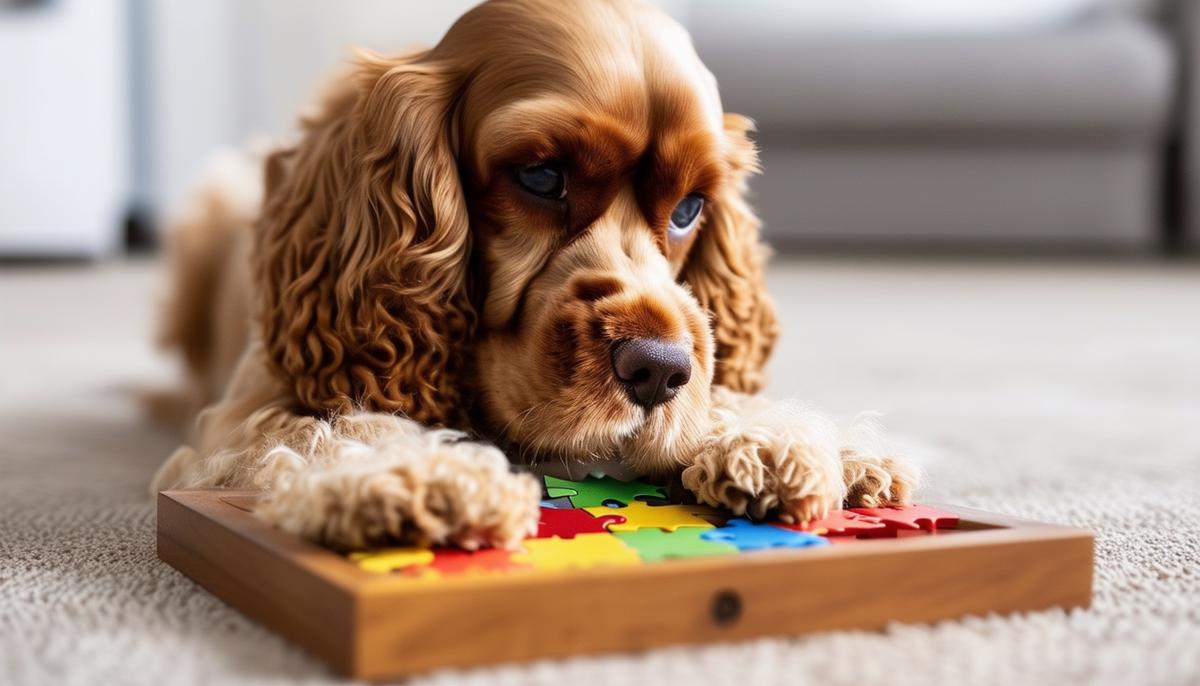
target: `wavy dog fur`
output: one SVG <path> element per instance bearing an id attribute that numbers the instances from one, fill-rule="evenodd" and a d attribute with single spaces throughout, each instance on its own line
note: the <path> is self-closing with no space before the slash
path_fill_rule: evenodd
<path id="1" fill-rule="evenodd" d="M 457 373 L 475 318 L 465 290 L 469 253 L 469 223 L 447 127 L 454 86 L 443 67 L 423 54 L 396 60 L 363 54 L 349 86 L 328 98 L 322 115 L 304 123 L 305 142 L 296 149 L 277 152 L 270 157 L 267 196 L 258 232 L 255 282 L 261 293 L 261 320 L 268 358 L 276 372 L 289 381 L 298 400 L 309 409 L 343 414 L 357 408 L 398 413 L 433 426 L 460 424 Z"/>
<path id="2" fill-rule="evenodd" d="M 848 438 L 817 414 L 754 397 L 779 330 L 763 278 L 766 256 L 757 220 L 745 200 L 747 177 L 759 170 L 748 118 L 722 111 L 714 80 L 695 56 L 686 33 L 658 11 L 632 0 L 492 0 L 465 14 L 433 49 L 399 57 L 363 53 L 302 124 L 299 142 L 271 153 L 263 164 L 264 200 L 256 217 L 232 212 L 212 185 L 199 198 L 209 209 L 180 224 L 174 245 L 175 283 L 167 318 L 167 341 L 183 349 L 205 407 L 188 441 L 161 468 L 154 487 L 246 486 L 266 491 L 259 515 L 290 531 L 341 548 L 410 540 L 512 546 L 537 525 L 539 488 L 533 478 L 510 471 L 505 453 L 531 463 L 616 463 L 629 472 L 679 477 L 698 499 L 757 516 L 816 517 L 845 501 L 880 504 L 906 500 L 916 476 L 869 441 Z M 615 348 L 631 338 L 664 340 L 689 356 L 691 376 L 670 401 L 648 408 L 635 403 L 613 371 Z M 562 198 L 534 197 L 518 183 L 516 170 L 550 162 L 564 170 Z M 704 214 L 695 230 L 668 231 L 672 208 L 689 194 L 704 199 Z M 251 244 L 251 256 L 222 244 Z"/>

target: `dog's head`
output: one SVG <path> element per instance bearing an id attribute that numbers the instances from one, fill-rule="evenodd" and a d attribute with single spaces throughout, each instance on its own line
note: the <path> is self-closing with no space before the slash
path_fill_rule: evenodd
<path id="1" fill-rule="evenodd" d="M 274 367 L 292 384 L 300 401 L 313 410 L 394 410 L 430 424 L 466 427 L 534 456 L 583 459 L 620 455 L 638 472 L 658 472 L 683 459 L 708 428 L 711 383 L 753 392 L 775 336 L 774 313 L 763 290 L 758 224 L 744 202 L 745 177 L 757 164 L 746 118 L 723 113 L 713 78 L 696 57 L 685 31 L 657 11 L 637 3 L 494 0 L 464 15 L 433 50 L 403 58 L 366 55 L 306 126 L 303 142 L 271 157 L 257 257 L 264 337 Z"/>

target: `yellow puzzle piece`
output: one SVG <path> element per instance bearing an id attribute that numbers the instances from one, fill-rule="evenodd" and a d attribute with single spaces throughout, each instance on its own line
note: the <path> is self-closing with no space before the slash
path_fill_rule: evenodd
<path id="1" fill-rule="evenodd" d="M 521 544 L 526 548 L 526 552 L 514 554 L 511 558 L 514 563 L 529 564 L 538 569 L 551 570 L 580 569 L 601 566 L 630 566 L 642 564 L 638 553 L 617 538 L 607 533 L 582 533 L 570 539 L 556 538 L 527 539 Z"/>
<path id="2" fill-rule="evenodd" d="M 407 547 L 405 548 L 385 548 L 372 551 L 350 553 L 349 559 L 355 561 L 362 570 L 378 573 L 387 573 L 415 565 L 426 565 L 432 563 L 434 555 L 430 549 Z"/>
<path id="3" fill-rule="evenodd" d="M 701 516 L 718 516 L 719 512 L 712 508 L 700 505 L 672 505 L 652 506 L 640 501 L 635 501 L 623 508 L 598 507 L 584 508 L 588 512 L 598 517 L 606 515 L 619 515 L 627 518 L 624 523 L 608 525 L 607 529 L 612 532 L 627 531 L 634 531 L 645 528 L 656 528 L 671 532 L 683 527 L 714 528 L 713 524 L 701 518 Z"/>

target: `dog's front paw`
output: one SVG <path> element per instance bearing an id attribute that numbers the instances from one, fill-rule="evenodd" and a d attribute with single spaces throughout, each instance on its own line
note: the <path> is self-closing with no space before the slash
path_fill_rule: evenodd
<path id="1" fill-rule="evenodd" d="M 525 537 L 535 533 L 539 515 L 540 487 L 531 476 L 511 473 L 506 459 L 497 449 L 482 444 L 430 437 L 422 442 L 407 436 L 369 446 L 348 440 L 328 466 L 314 465 L 281 480 L 255 511 L 260 517 L 288 531 L 338 549 L 356 549 L 395 543 L 443 543 L 473 549 L 483 546 L 514 547 Z"/>
<path id="2" fill-rule="evenodd" d="M 902 459 L 879 456 L 853 449 L 844 449 L 842 453 L 843 477 L 847 487 L 846 504 L 853 507 L 881 507 L 906 505 L 911 502 L 911 496 L 920 483 L 920 471 L 913 464 Z"/>
<path id="3" fill-rule="evenodd" d="M 824 419 L 811 413 L 780 408 L 742 421 L 725 418 L 719 431 L 705 445 L 682 474 L 683 484 L 702 502 L 759 518 L 774 514 L 784 521 L 802 522 L 818 518 L 839 507 L 845 495 L 834 427 Z"/>

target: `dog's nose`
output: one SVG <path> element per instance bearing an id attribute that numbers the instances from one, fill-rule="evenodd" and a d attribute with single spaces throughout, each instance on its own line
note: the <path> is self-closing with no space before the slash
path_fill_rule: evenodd
<path id="1" fill-rule="evenodd" d="M 641 406 L 650 409 L 673 398 L 681 387 L 690 380 L 691 370 L 690 349 L 682 343 L 646 338 L 636 338 L 618 342 L 613 350 L 612 361 L 617 379 L 627 388 L 632 398 Z"/>

